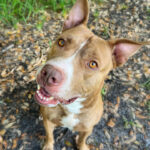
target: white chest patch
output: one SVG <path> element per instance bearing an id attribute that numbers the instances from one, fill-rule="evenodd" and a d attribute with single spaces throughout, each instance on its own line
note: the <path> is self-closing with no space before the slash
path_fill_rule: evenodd
<path id="1" fill-rule="evenodd" d="M 80 103 L 86 99 L 84 98 L 78 98 L 76 101 L 68 105 L 65 105 L 65 109 L 66 107 L 68 111 L 75 114 L 79 114 L 80 113 L 80 109 L 84 106 Z"/>
<path id="2" fill-rule="evenodd" d="M 66 107 L 69 113 L 68 114 L 68 115 L 62 118 L 61 122 L 63 126 L 69 128 L 71 130 L 79 123 L 79 119 L 74 117 L 76 116 L 75 115 L 80 113 L 80 109 L 84 106 L 80 103 L 86 99 L 84 98 L 78 98 L 76 101 L 70 104 L 66 105 L 64 105 L 65 109 Z"/>
<path id="3" fill-rule="evenodd" d="M 69 114 L 69 115 L 63 118 L 62 118 L 61 122 L 63 125 L 63 127 L 66 127 L 70 129 L 71 130 L 79 123 L 79 119 L 75 118 L 74 114 L 72 113 Z"/>

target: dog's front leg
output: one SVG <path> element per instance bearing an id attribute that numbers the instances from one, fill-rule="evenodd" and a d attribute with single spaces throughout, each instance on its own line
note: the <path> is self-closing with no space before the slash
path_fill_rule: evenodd
<path id="1" fill-rule="evenodd" d="M 79 138 L 77 142 L 78 149 L 81 150 L 89 150 L 88 146 L 86 144 L 86 140 L 88 136 L 92 133 L 92 128 L 91 130 L 83 132 L 79 132 Z"/>
<path id="2" fill-rule="evenodd" d="M 53 150 L 54 141 L 53 136 L 53 131 L 55 127 L 55 125 L 46 118 L 43 117 L 43 121 L 46 133 L 46 141 L 42 150 Z"/>

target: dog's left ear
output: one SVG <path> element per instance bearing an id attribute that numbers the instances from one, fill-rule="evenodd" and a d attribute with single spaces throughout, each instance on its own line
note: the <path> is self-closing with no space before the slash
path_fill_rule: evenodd
<path id="1" fill-rule="evenodd" d="M 71 10 L 69 14 L 67 19 L 65 20 L 64 24 L 63 31 L 74 27 L 80 24 L 84 24 L 86 25 L 88 21 L 89 12 L 88 5 L 88 0 L 77 0 L 75 4 Z"/>
<path id="2" fill-rule="evenodd" d="M 136 53 L 143 45 L 150 44 L 150 42 L 135 42 L 130 40 L 124 39 L 120 39 L 116 40 L 112 40 L 108 41 L 112 51 L 113 59 L 114 68 L 124 64 L 129 58 L 130 57 Z"/>

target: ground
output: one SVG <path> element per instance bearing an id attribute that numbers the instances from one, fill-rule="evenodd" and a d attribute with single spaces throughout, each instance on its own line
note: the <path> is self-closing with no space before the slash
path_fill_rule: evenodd
<path id="1" fill-rule="evenodd" d="M 45 133 L 42 122 L 41 117 L 39 117 L 39 107 L 34 101 L 33 96 L 36 89 L 35 75 L 38 67 L 45 59 L 46 53 L 54 40 L 61 31 L 63 21 L 63 17 L 59 14 L 50 11 L 49 13 L 45 14 L 46 21 L 40 31 L 37 27 L 38 22 L 33 18 L 29 24 L 23 25 L 19 24 L 17 29 L 1 27 L 0 34 L 0 107 L 0 150 L 40 150 L 45 138 Z M 103 116 L 100 122 L 95 127 L 91 136 L 86 140 L 92 150 L 150 150 L 150 91 L 143 85 L 150 77 L 150 46 L 144 46 L 138 53 L 127 62 L 124 66 L 110 72 L 104 86 L 106 92 L 103 97 L 105 108 Z M 117 38 L 126 38 L 141 41 L 150 41 L 150 4 L 149 0 L 124 0 L 109 0 L 99 5 L 92 2 L 91 5 L 90 17 L 88 25 L 93 32 L 104 39 Z M 58 128 L 54 131 L 55 143 L 55 150 L 76 150 L 75 140 L 78 135 L 65 128 Z"/>

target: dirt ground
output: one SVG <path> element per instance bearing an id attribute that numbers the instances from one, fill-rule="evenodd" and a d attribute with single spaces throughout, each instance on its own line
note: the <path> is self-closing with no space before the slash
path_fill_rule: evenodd
<path id="1" fill-rule="evenodd" d="M 45 138 L 45 133 L 42 122 L 41 117 L 39 117 L 39 107 L 34 101 L 33 96 L 36 89 L 35 75 L 38 68 L 44 61 L 48 49 L 57 36 L 61 31 L 63 21 L 63 17 L 59 14 L 50 11 L 49 13 L 45 13 L 46 20 L 41 30 L 37 30 L 37 25 L 43 20 L 34 21 L 34 17 L 29 24 L 23 25 L 19 24 L 17 29 L 1 27 L 0 32 L 0 150 L 40 150 Z M 104 86 L 106 93 L 103 97 L 105 108 L 103 116 L 101 120 L 94 128 L 92 135 L 87 140 L 87 142 L 90 146 L 91 150 L 150 150 L 150 91 L 143 85 L 150 77 L 150 46 L 144 46 L 138 53 L 127 62 L 124 66 L 110 72 Z M 99 5 L 91 1 L 90 19 L 89 20 L 88 27 L 96 34 L 104 39 L 117 38 L 126 38 L 141 41 L 150 41 L 150 0 L 110 0 Z M 75 140 L 77 136 L 77 133 L 73 133 L 66 128 L 59 127 L 54 131 L 55 143 L 55 150 L 76 150 Z"/>

